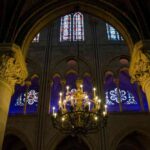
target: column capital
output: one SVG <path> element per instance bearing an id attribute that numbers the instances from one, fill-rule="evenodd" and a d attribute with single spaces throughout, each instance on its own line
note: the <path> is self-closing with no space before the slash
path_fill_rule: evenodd
<path id="1" fill-rule="evenodd" d="M 0 81 L 4 83 L 3 84 L 7 85 L 7 86 L 13 93 L 14 89 L 15 84 L 23 84 L 25 79 L 26 78 L 28 74 L 24 58 L 21 51 L 20 47 L 15 44 L 7 43 L 9 44 L 0 44 Z"/>
<path id="2" fill-rule="evenodd" d="M 150 77 L 150 53 L 149 55 L 148 50 L 150 50 L 150 40 L 145 40 L 147 41 L 141 41 L 135 44 L 131 58 L 130 69 L 129 67 L 129 72 L 131 76 L 132 82 L 133 82 L 137 81 L 140 85 L 141 84 L 148 80 Z"/>

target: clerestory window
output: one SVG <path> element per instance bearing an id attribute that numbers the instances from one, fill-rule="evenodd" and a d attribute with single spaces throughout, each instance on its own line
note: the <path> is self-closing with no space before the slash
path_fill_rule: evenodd
<path id="1" fill-rule="evenodd" d="M 60 42 L 65 41 L 84 41 L 84 17 L 82 13 L 78 12 L 75 13 L 66 15 L 62 17 L 61 16 L 60 31 Z"/>
<path id="2" fill-rule="evenodd" d="M 124 39 L 123 38 L 117 30 L 112 26 L 106 23 L 107 36 L 108 40 L 115 40 L 118 41 L 116 40 L 120 41 Z"/>

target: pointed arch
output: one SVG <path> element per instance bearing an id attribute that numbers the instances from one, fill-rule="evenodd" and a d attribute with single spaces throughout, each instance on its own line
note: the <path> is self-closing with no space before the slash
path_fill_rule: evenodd
<path id="1" fill-rule="evenodd" d="M 63 41 L 71 41 L 71 15 L 69 14 L 70 15 L 66 15 L 62 17 L 61 16 L 60 30 L 60 42 Z"/>
<path id="2" fill-rule="evenodd" d="M 84 41 L 84 17 L 82 13 L 80 12 L 76 12 L 73 16 L 73 41 Z"/>
<path id="3" fill-rule="evenodd" d="M 123 40 L 123 38 L 119 33 L 114 27 L 107 23 L 106 24 L 107 36 L 108 40 L 119 40 L 119 41 Z"/>

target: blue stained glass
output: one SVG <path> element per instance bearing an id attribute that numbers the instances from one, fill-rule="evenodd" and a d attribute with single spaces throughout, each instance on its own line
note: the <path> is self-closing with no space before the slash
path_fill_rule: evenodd
<path id="1" fill-rule="evenodd" d="M 130 77 L 127 72 L 121 72 L 119 75 L 120 82 L 119 87 L 119 88 L 127 93 L 124 95 L 125 99 L 124 102 L 122 99 L 121 103 L 122 101 L 122 107 L 123 111 L 141 111 L 140 100 L 139 102 L 139 97 L 137 89 L 137 85 L 135 84 L 131 84 L 130 79 L 131 81 Z"/>
<path id="2" fill-rule="evenodd" d="M 110 25 L 106 23 L 107 36 L 109 40 L 123 40 L 123 38 L 115 28 Z"/>
<path id="3" fill-rule="evenodd" d="M 66 85 L 68 85 L 71 89 L 76 88 L 76 85 L 77 75 L 73 73 L 69 73 L 66 78 Z"/>
<path id="4" fill-rule="evenodd" d="M 55 109 L 58 110 L 58 106 L 59 94 L 60 93 L 62 89 L 60 77 L 57 76 L 53 78 L 53 83 L 51 89 L 51 97 L 50 101 L 51 111 L 52 113 L 52 107 L 53 107 L 57 108 Z"/>
<path id="5" fill-rule="evenodd" d="M 56 111 L 58 110 L 58 106 L 59 96 L 60 91 L 62 90 L 61 81 L 59 77 L 55 77 L 53 80 L 53 82 L 51 90 L 51 98 L 50 102 L 51 110 L 50 110 L 52 113 L 52 107 L 55 107 Z M 69 73 L 66 77 L 66 86 L 69 86 L 71 91 L 71 89 L 76 89 L 76 82 L 78 77 L 77 74 L 73 73 Z M 89 93 L 89 98 L 92 98 L 92 86 L 93 88 L 91 77 L 89 76 L 85 76 L 83 80 L 83 83 L 84 91 Z M 63 95 L 65 94 L 64 92 Z"/>
<path id="6" fill-rule="evenodd" d="M 116 91 L 112 91 L 117 88 L 116 84 L 115 84 L 113 76 L 109 75 L 105 80 L 104 88 L 105 94 L 106 103 L 108 107 L 108 111 L 115 112 L 121 111 L 119 109 L 118 94 L 117 95 Z"/>
<path id="7" fill-rule="evenodd" d="M 29 87 L 28 94 L 28 98 L 27 109 L 27 113 L 32 113 L 37 112 L 38 103 L 39 93 L 39 78 L 33 78 L 31 81 L 31 86 Z"/>
<path id="8" fill-rule="evenodd" d="M 142 98 L 144 109 L 144 111 L 148 112 L 149 111 L 147 99 L 145 93 L 143 92 L 141 87 L 140 86 L 141 91 L 140 89 Z"/>
<path id="9" fill-rule="evenodd" d="M 92 80 L 90 76 L 85 76 L 83 82 L 83 90 L 88 93 L 90 99 L 91 97 L 92 99 L 93 94 L 93 90 L 91 89 L 93 89 Z"/>
<path id="10" fill-rule="evenodd" d="M 24 103 L 22 101 L 23 97 L 23 93 L 24 94 L 26 90 L 26 86 L 24 86 L 16 85 L 15 90 L 15 92 L 11 99 L 9 111 L 9 114 L 19 114 L 23 113 L 24 109 Z"/>
<path id="11" fill-rule="evenodd" d="M 117 87 L 117 83 L 114 82 L 114 79 L 112 75 L 108 76 L 105 80 L 105 94 L 106 102 L 108 106 L 108 111 L 114 112 L 115 111 L 119 111 L 119 102 L 123 111 L 142 111 L 142 106 L 141 106 L 139 94 L 137 88 L 138 88 L 136 83 L 132 84 L 131 85 L 130 78 L 130 77 L 128 73 L 123 71 L 124 72 L 120 72 L 119 77 L 117 80 L 119 81 Z M 145 95 L 141 90 L 142 99 L 141 100 L 144 106 L 144 110 L 147 111 L 148 109 L 147 101 Z"/>
<path id="12" fill-rule="evenodd" d="M 37 78 L 33 78 L 31 81 L 31 85 L 28 90 L 27 92 L 27 87 L 25 84 L 24 86 L 16 85 L 15 90 L 15 92 L 11 99 L 10 107 L 9 110 L 9 114 L 23 114 L 25 109 L 25 100 L 26 102 L 26 111 L 27 115 L 29 113 L 33 113 L 37 112 L 38 101 L 39 85 L 39 79 Z"/>

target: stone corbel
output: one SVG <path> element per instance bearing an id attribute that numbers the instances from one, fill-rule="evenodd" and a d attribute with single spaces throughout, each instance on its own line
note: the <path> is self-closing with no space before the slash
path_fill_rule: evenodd
<path id="1" fill-rule="evenodd" d="M 15 84 L 23 84 L 28 74 L 24 58 L 21 51 L 20 47 L 14 44 L 0 44 L 0 81 L 7 85 L 12 91 L 13 93 Z"/>

